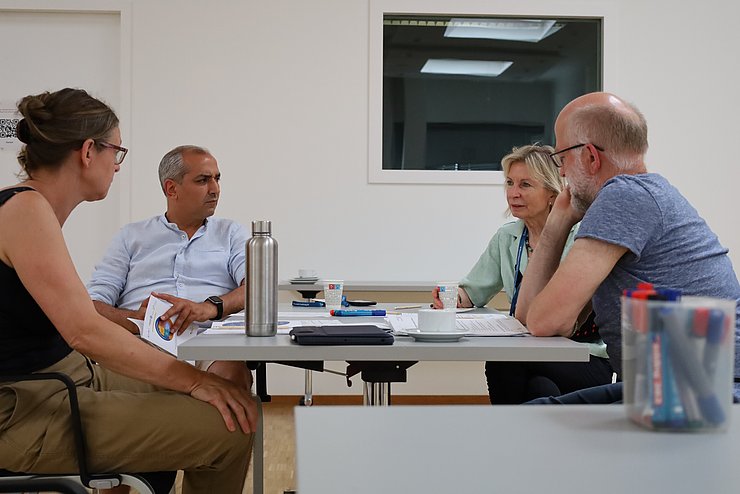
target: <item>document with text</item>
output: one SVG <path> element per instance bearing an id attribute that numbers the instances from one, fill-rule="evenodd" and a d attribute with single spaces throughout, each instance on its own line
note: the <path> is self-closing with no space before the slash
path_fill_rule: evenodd
<path id="1" fill-rule="evenodd" d="M 502 314 L 480 314 L 462 313 L 456 315 L 456 329 L 466 331 L 469 336 L 516 336 L 529 334 L 529 331 L 514 317 Z M 391 314 L 386 318 L 394 332 L 398 334 L 405 334 L 407 330 L 413 330 L 418 329 L 418 315 L 415 313 L 403 313 L 401 314 Z"/>
<path id="2" fill-rule="evenodd" d="M 369 324 L 366 322 L 362 323 L 353 321 L 351 319 L 343 320 L 333 318 L 327 313 L 310 313 L 298 311 L 292 312 L 278 312 L 277 334 L 289 334 L 290 330 L 295 327 L 318 326 L 363 325 Z M 236 331 L 246 332 L 246 322 L 243 313 L 232 316 L 222 321 L 218 321 L 214 322 L 210 329 L 206 330 L 206 334 L 232 334 Z M 390 329 L 386 321 L 374 322 L 371 324 Z"/>

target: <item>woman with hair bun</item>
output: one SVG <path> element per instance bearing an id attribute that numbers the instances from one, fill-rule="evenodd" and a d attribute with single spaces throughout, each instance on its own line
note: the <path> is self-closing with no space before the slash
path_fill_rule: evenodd
<path id="1" fill-rule="evenodd" d="M 93 472 L 136 472 L 185 470 L 183 492 L 242 492 L 257 419 L 256 404 L 250 394 L 229 381 L 199 370 L 152 347 L 97 313 L 72 263 L 62 233 L 63 224 L 79 203 L 104 199 L 128 151 L 122 146 L 118 118 L 108 106 L 78 88 L 26 96 L 17 104 L 22 117 L 16 130 L 24 145 L 18 157 L 22 170 L 22 182 L 0 190 L 0 374 L 62 372 L 76 382 L 82 419 L 88 442 L 88 462 Z M 76 464 L 66 394 L 58 382 L 0 383 L 0 468 L 25 473 L 75 472 Z"/>

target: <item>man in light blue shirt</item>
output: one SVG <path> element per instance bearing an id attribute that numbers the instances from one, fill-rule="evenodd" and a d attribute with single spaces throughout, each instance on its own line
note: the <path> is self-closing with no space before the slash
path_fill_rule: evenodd
<path id="1" fill-rule="evenodd" d="M 167 201 L 167 210 L 165 214 L 124 226 L 114 238 L 102 260 L 96 267 L 87 288 L 98 312 L 137 335 L 139 329 L 128 318 L 143 319 L 150 294 L 174 304 L 162 317 L 168 318 L 178 316 L 172 327 L 175 331 L 186 328 L 191 323 L 220 319 L 244 308 L 245 294 L 245 245 L 249 235 L 242 225 L 227 219 L 213 218 L 220 194 L 220 174 L 216 160 L 207 150 L 196 146 L 180 146 L 167 153 L 159 164 L 159 179 Z M 214 362 L 207 370 L 251 388 L 251 374 L 242 362 Z"/>

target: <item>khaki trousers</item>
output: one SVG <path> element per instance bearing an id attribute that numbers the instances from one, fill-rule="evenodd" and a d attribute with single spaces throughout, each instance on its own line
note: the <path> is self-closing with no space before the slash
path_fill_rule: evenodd
<path id="1" fill-rule="evenodd" d="M 39 372 L 60 372 L 69 375 L 77 385 L 82 422 L 88 449 L 88 463 L 92 472 L 139 472 L 185 470 L 183 493 L 241 493 L 246 475 L 254 435 L 228 431 L 219 412 L 212 406 L 184 394 L 165 390 L 119 375 L 94 364 L 75 351 L 54 365 Z M 70 426 L 68 394 L 60 382 L 37 381 L 0 385 L 0 468 L 23 473 L 72 473 L 77 471 L 76 455 Z"/>

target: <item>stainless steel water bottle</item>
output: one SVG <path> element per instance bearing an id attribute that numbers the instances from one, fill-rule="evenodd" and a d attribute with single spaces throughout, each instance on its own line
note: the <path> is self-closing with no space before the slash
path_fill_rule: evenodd
<path id="1" fill-rule="evenodd" d="M 252 236 L 246 244 L 247 274 L 247 281 L 245 307 L 246 315 L 246 332 L 248 336 L 275 336 L 277 331 L 277 302 L 278 248 L 277 242 L 271 235 L 271 220 L 257 220 L 252 222 Z"/>

